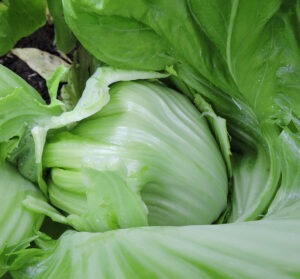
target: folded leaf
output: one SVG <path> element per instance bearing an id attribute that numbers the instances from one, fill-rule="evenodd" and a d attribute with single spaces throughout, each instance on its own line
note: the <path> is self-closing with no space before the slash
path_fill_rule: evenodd
<path id="1" fill-rule="evenodd" d="M 36 125 L 49 122 L 49 121 L 53 116 L 61 114 L 62 111 L 60 106 L 54 105 L 48 107 L 38 93 L 38 92 L 18 76 L 7 68 L 1 65 L 0 66 L 0 109 L 1 113 L 0 118 L 0 145 L 2 142 L 2 151 L 1 149 L 2 156 L 18 166 L 19 171 L 27 178 L 32 181 L 37 181 L 37 175 L 34 142 L 31 133 L 31 129 Z"/>
<path id="2" fill-rule="evenodd" d="M 300 274 L 299 260 L 300 254 L 300 245 L 298 240 L 300 231 L 300 225 L 299 220 L 275 220 L 271 221 L 259 221 L 226 225 L 174 227 L 153 227 L 126 229 L 100 233 L 93 233 L 69 231 L 62 235 L 58 241 L 41 240 L 37 241 L 41 248 L 22 251 L 17 259 L 11 267 L 13 278 L 20 279 L 29 277 L 33 279 L 44 278 L 57 278 L 62 276 L 66 279 L 71 278 L 146 278 L 220 278 L 271 279 L 298 278 Z"/>

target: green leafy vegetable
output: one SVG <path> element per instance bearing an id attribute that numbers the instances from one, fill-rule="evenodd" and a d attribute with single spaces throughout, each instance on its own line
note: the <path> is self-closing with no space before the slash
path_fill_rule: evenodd
<path id="1" fill-rule="evenodd" d="M 62 110 L 60 106 L 47 106 L 38 93 L 22 79 L 8 69 L 1 65 L 0 66 L 0 109 L 1 113 L 0 124 L 0 143 L 2 143 L 0 152 L 4 158 L 8 158 L 12 162 L 17 165 L 20 172 L 27 178 L 32 181 L 37 181 L 37 174 L 35 158 L 35 148 L 32 139 L 31 130 L 34 126 L 42 123 L 46 123 L 55 115 L 61 114 Z"/>
<path id="2" fill-rule="evenodd" d="M 286 219 L 292 216 L 299 218 L 300 194 L 300 134 L 296 135 L 287 129 L 285 129 L 281 134 L 277 142 L 277 146 L 281 160 L 282 171 L 281 186 L 277 192 L 275 197 L 268 209 L 266 217 L 269 218 L 282 218 Z"/>
<path id="3" fill-rule="evenodd" d="M 153 227 L 126 229 L 101 233 L 94 233 L 67 231 L 57 242 L 42 238 L 37 242 L 40 248 L 22 251 L 18 259 L 12 267 L 13 278 L 56 278 L 60 276 L 64 278 L 167 278 L 248 278 L 296 278 L 300 275 L 299 258 L 300 245 L 298 240 L 300 231 L 300 225 L 299 220 L 289 220 L 279 221 L 273 220 L 209 226 L 163 227 Z"/>
<path id="4" fill-rule="evenodd" d="M 58 0 L 47 0 L 48 7 L 52 17 L 53 17 L 54 26 L 55 32 L 55 43 L 59 50 L 64 51 L 62 52 L 67 53 L 74 49 L 76 42 L 76 40 L 74 36 L 67 25 L 64 19 L 63 12 L 62 4 L 61 0 L 57 1 Z"/>
<path id="5" fill-rule="evenodd" d="M 112 1 L 64 0 L 64 9 L 67 22 L 81 43 L 97 58 L 111 65 L 133 69 L 145 69 L 160 70 L 173 67 L 173 80 L 178 87 L 194 100 L 199 93 L 212 105 L 217 114 L 225 118 L 233 139 L 234 163 L 238 167 L 233 172 L 232 212 L 230 220 L 251 220 L 259 218 L 265 212 L 277 189 L 281 174 L 280 159 L 276 155 L 276 140 L 281 131 L 282 127 L 289 126 L 291 130 L 299 133 L 300 105 L 298 98 L 299 88 L 300 58 L 298 34 L 300 29 L 299 10 L 300 2 L 296 0 L 287 1 L 281 0 L 273 0 L 262 3 L 258 1 L 189 0 L 185 1 L 180 0 L 172 1 L 172 6 L 168 0 L 154 1 L 150 0 Z M 94 33 L 101 35 L 93 38 Z"/>
<path id="6" fill-rule="evenodd" d="M 4 67 L 0 66 L 0 207 L 3 213 L 0 219 L 0 277 L 8 270 L 13 278 L 229 278 L 300 278 L 300 241 L 300 101 L 300 0 L 247 1 L 243 0 L 127 0 L 66 0 L 58 1 L 47 0 L 48 7 L 53 17 L 57 48 L 66 52 L 74 50 L 74 63 L 70 70 L 61 65 L 47 81 L 51 102 L 47 106 L 35 90 Z M 35 30 L 43 20 L 45 3 L 41 1 L 30 2 L 0 0 L 0 54 L 8 51 L 19 38 Z M 57 99 L 57 92 L 61 81 L 67 82 Z"/>
<path id="7" fill-rule="evenodd" d="M 77 230 L 100 231 L 118 228 L 151 225 L 171 225 L 208 224 L 216 220 L 225 207 L 227 200 L 227 181 L 226 167 L 218 146 L 213 138 L 205 119 L 184 96 L 161 85 L 153 83 L 144 83 L 124 82 L 112 86 L 110 90 L 110 100 L 104 102 L 104 97 L 99 99 L 105 106 L 100 111 L 81 121 L 68 132 L 55 133 L 46 140 L 43 157 L 43 167 L 51 170 L 48 193 L 52 203 L 70 214 L 67 219 Z M 89 80 L 86 91 L 91 102 L 90 93 L 98 94 L 105 91 L 106 83 L 102 77 L 105 73 L 107 80 L 114 80 L 113 75 L 120 79 L 126 76 L 134 78 L 135 73 L 128 71 L 123 72 L 103 69 L 103 74 L 100 70 Z M 98 109 L 90 108 L 81 113 L 76 106 L 73 111 L 61 115 L 61 119 L 66 115 L 74 115 L 75 119 Z M 80 100 L 78 104 L 85 105 L 85 101 Z M 227 137 L 226 130 L 220 130 Z"/>
<path id="8" fill-rule="evenodd" d="M 6 163 L 1 159 L 0 162 L 0 175 L 1 179 L 0 186 L 0 208 L 1 212 L 0 225 L 0 276 L 4 273 L 5 267 L 3 263 L 5 256 L 9 251 L 14 249 L 14 246 L 31 237 L 38 231 L 43 221 L 44 215 L 33 212 L 24 207 L 22 203 L 25 198 L 30 195 L 38 199 L 42 199 L 42 196 L 34 185 L 22 177 L 10 164 Z"/>
<path id="9" fill-rule="evenodd" d="M 18 40 L 24 37 L 29 35 L 35 31 L 40 27 L 46 22 L 46 0 L 5 0 L 0 2 L 0 56 L 4 54 L 10 50 Z"/>

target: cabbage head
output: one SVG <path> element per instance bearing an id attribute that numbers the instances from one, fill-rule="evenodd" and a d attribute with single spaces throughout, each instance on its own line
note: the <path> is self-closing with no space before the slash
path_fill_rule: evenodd
<path id="1" fill-rule="evenodd" d="M 109 88 L 109 100 L 103 108 L 94 114 L 80 121 L 70 128 L 51 132 L 47 137 L 42 158 L 43 170 L 50 175 L 45 177 L 48 192 L 51 203 L 66 213 L 66 221 L 78 230 L 95 231 L 151 225 L 174 225 L 209 224 L 216 220 L 225 208 L 227 203 L 228 185 L 227 168 L 223 156 L 204 115 L 199 112 L 185 96 L 156 82 L 126 81 L 116 83 Z M 88 90 L 103 91 L 98 82 Z"/>

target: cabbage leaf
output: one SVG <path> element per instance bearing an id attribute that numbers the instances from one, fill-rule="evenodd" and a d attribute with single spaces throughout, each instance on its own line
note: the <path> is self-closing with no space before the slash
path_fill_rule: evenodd
<path id="1" fill-rule="evenodd" d="M 259 278 L 298 278 L 300 274 L 299 259 L 300 244 L 299 240 L 300 226 L 299 220 L 274 220 L 270 221 L 256 221 L 221 225 L 174 227 L 151 227 L 117 230 L 101 233 L 66 231 L 57 242 L 43 236 L 36 242 L 40 248 L 21 251 L 18 258 L 11 267 L 13 278 L 19 279 L 28 278 L 36 279 L 41 278 L 103 278 L 107 279 L 114 278 L 179 278 L 225 278 L 235 279 L 242 278 L 248 279 Z"/>
<path id="2" fill-rule="evenodd" d="M 94 56 L 110 65 L 131 69 L 163 70 L 173 68 L 173 82 L 194 101 L 198 94 L 211 104 L 216 113 L 226 119 L 232 139 L 233 153 L 233 162 L 237 168 L 233 173 L 232 208 L 229 220 L 237 221 L 258 219 L 265 213 L 277 190 L 281 174 L 281 159 L 276 154 L 276 142 L 283 128 L 287 127 L 295 133 L 299 133 L 300 105 L 298 100 L 300 71 L 299 33 L 300 25 L 299 0 L 272 0 L 263 3 L 257 0 L 252 1 L 196 0 L 176 0 L 171 2 L 167 0 L 139 0 L 121 1 L 63 0 L 64 9 L 67 22 L 77 38 Z"/>
<path id="3" fill-rule="evenodd" d="M 40 27 L 45 24 L 46 20 L 46 10 L 47 4 L 46 0 L 4 0 L 0 2 L 0 56 L 1 56 L 8 52 L 15 44 L 18 40 L 31 34 L 35 31 Z"/>
<path id="4" fill-rule="evenodd" d="M 30 182 L 21 176 L 15 168 L 1 159 L 0 162 L 0 193 L 1 191 L 0 200 L 0 208 L 1 212 L 0 225 L 0 277 L 5 271 L 5 262 L 7 257 L 6 255 L 14 250 L 23 242 L 27 240 L 34 236 L 40 228 L 44 219 L 44 215 L 30 210 L 23 206 L 23 202 L 28 195 L 37 198 L 35 199 L 44 200 L 38 189 Z M 0 151 L 2 146 L 0 144 Z"/>

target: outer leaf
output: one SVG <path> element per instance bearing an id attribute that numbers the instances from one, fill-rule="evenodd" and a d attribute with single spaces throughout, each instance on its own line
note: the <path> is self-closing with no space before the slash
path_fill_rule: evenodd
<path id="1" fill-rule="evenodd" d="M 59 50 L 64 51 L 62 52 L 67 53 L 74 49 L 76 42 L 76 40 L 73 34 L 69 28 L 66 24 L 63 13 L 62 2 L 61 0 L 57 1 L 58 0 L 47 0 L 48 6 L 49 9 L 54 21 L 55 37 L 55 42 Z"/>
<path id="2" fill-rule="evenodd" d="M 298 239 L 300 231 L 300 224 L 298 220 L 282 220 L 280 221 L 261 221 L 224 225 L 177 227 L 154 227 L 127 229 L 100 233 L 81 233 L 70 231 L 64 234 L 57 243 L 51 241 L 46 248 L 28 250 L 23 252 L 11 268 L 13 272 L 13 278 L 20 279 L 29 277 L 33 279 L 42 278 L 55 278 L 62 277 L 66 279 L 71 278 L 146 278 L 209 278 L 232 279 L 236 278 L 255 279 L 269 279 L 298 278 L 300 274 L 299 262 L 300 254 L 300 247 Z"/>
<path id="3" fill-rule="evenodd" d="M 30 132 L 31 128 L 39 123 L 43 123 L 48 122 L 51 117 L 61 113 L 60 107 L 54 106 L 47 106 L 38 93 L 22 79 L 8 69 L 0 65 L 0 134 L 0 143 L 3 143 L 1 152 L 3 157 L 8 157 L 13 163 L 17 164 L 20 171 L 27 178 L 34 181 L 36 180 L 36 171 L 33 141 Z"/>
<path id="4" fill-rule="evenodd" d="M 40 27 L 46 22 L 46 0 L 7 0 L 0 2 L 0 56 L 4 54 L 10 50 L 18 40 L 32 33 Z"/>
<path id="5" fill-rule="evenodd" d="M 281 159 L 282 168 L 282 172 L 281 185 L 277 192 L 275 197 L 270 206 L 266 215 L 266 218 L 299 218 L 300 216 L 300 148 L 300 138 L 299 134 L 294 134 L 286 128 L 281 134 L 278 140 L 277 146 L 279 151 L 279 155 Z"/>
<path id="6" fill-rule="evenodd" d="M 5 261 L 5 253 L 9 253 L 10 249 L 28 238 L 33 236 L 39 229 L 42 223 L 44 216 L 41 214 L 33 212 L 23 207 L 22 203 L 26 196 L 30 195 L 42 200 L 42 196 L 38 190 L 30 182 L 25 179 L 9 164 L 0 160 L 0 208 L 1 212 L 0 223 L 0 276 L 3 268 L 1 261 Z M 0 144 L 0 150 L 2 147 Z"/>
<path id="7" fill-rule="evenodd" d="M 96 7 L 102 8 L 106 3 L 99 4 L 88 1 L 68 1 L 63 1 L 64 11 L 67 23 L 71 28 L 75 35 L 80 41 L 94 56 L 103 61 L 117 67 L 121 67 L 133 69 L 154 70 L 156 71 L 165 69 L 165 65 L 172 65 L 174 60 L 169 52 L 171 52 L 165 39 L 143 23 L 117 15 L 112 17 L 104 16 L 98 16 Z M 125 6 L 120 0 L 114 4 L 114 9 L 124 10 L 131 9 L 138 12 L 141 9 L 145 11 L 146 6 L 139 1 L 135 1 L 135 3 L 127 2 Z M 98 34 L 92 39 L 91 41 L 90 34 Z M 81 22 L 82 28 L 77 24 Z M 130 48 L 133 44 L 135 48 Z M 116 62 L 116 57 L 120 58 Z M 83 29 L 85 33 L 82 33 Z"/>
<path id="8" fill-rule="evenodd" d="M 270 146 L 269 153 L 262 148 L 256 150 L 250 149 L 242 155 L 238 154 L 234 154 L 233 159 L 233 168 L 234 190 L 231 199 L 231 207 L 232 211 L 229 220 L 232 221 L 251 220 L 261 218 L 265 212 L 266 208 L 269 206 L 270 200 L 273 196 L 280 176 L 280 165 L 277 157 L 274 151 L 274 147 Z"/>

